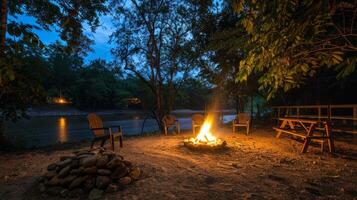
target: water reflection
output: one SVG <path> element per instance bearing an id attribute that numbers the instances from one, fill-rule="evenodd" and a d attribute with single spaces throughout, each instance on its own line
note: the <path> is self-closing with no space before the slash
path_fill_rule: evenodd
<path id="1" fill-rule="evenodd" d="M 58 138 L 57 138 L 59 142 L 63 143 L 68 141 L 68 135 L 66 119 L 67 118 L 61 117 L 58 120 Z"/>
<path id="2" fill-rule="evenodd" d="M 16 123 L 7 123 L 6 125 L 5 134 L 9 139 L 15 143 L 17 138 L 23 138 L 26 148 L 50 145 L 60 142 L 62 143 L 69 142 L 74 142 L 92 139 L 93 135 L 89 128 L 86 116 L 57 116 L 51 117 L 45 116 L 47 117 L 33 117 L 29 120 L 22 119 Z M 120 125 L 125 136 L 140 135 L 142 131 L 142 126 L 145 120 L 145 124 L 143 132 L 146 133 L 158 131 L 157 122 L 151 118 L 145 119 L 146 115 L 123 115 L 125 116 L 117 115 L 103 115 L 105 126 L 115 126 Z M 191 130 L 191 114 L 183 114 L 177 117 L 181 125 L 181 130 Z M 223 120 L 226 124 L 233 119 L 236 115 L 225 115 Z M 24 134 L 24 129 L 26 129 L 26 133 Z"/>

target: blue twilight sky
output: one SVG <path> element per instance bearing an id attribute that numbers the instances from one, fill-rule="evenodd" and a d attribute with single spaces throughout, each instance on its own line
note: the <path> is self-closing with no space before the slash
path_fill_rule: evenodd
<path id="1" fill-rule="evenodd" d="M 85 62 L 88 63 L 92 60 L 100 58 L 111 62 L 114 58 L 110 51 L 113 46 L 109 42 L 109 38 L 114 29 L 112 22 L 112 16 L 108 15 L 104 15 L 100 17 L 100 25 L 93 34 L 87 25 L 84 25 L 85 29 L 85 33 L 95 42 L 91 47 L 93 51 L 88 53 L 87 57 L 85 57 Z M 35 30 L 34 31 L 39 37 L 43 43 L 48 44 L 52 43 L 60 39 L 58 35 L 55 31 Z M 29 16 L 24 15 L 16 17 L 18 19 L 11 18 L 17 21 L 27 24 L 35 24 L 35 18 Z"/>

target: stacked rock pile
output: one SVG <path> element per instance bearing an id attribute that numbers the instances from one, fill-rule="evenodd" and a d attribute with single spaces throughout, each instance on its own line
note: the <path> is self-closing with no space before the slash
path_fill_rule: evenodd
<path id="1" fill-rule="evenodd" d="M 98 199 L 106 192 L 114 192 L 120 189 L 138 179 L 141 173 L 140 168 L 133 166 L 131 162 L 125 160 L 122 156 L 118 155 L 111 151 L 102 148 L 94 150 L 83 150 L 75 152 L 73 156 L 62 156 L 58 162 L 48 165 L 46 174 L 40 178 L 39 183 L 40 191 L 47 194 L 52 195 L 66 197 L 74 197 L 72 198 L 83 197 L 86 193 L 89 199 Z"/>

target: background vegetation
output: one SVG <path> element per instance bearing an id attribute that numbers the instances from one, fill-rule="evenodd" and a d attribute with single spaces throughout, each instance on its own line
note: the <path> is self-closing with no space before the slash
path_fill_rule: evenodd
<path id="1" fill-rule="evenodd" d="M 62 95 L 72 101 L 74 106 L 83 109 L 100 109 L 125 108 L 125 98 L 137 97 L 141 99 L 143 108 L 150 111 L 161 127 L 161 117 L 176 108 L 187 108 L 202 109 L 212 99 L 219 99 L 222 107 L 235 107 L 238 112 L 243 110 L 248 101 L 256 96 L 270 104 L 357 103 L 356 89 L 357 37 L 357 2 L 353 0 L 336 1 L 290 0 L 258 1 L 232 0 L 223 1 L 203 0 L 129 0 L 125 1 L 89 0 L 53 0 L 15 1 L 1 0 L 0 53 L 0 129 L 4 120 L 15 120 L 26 115 L 26 108 L 45 102 L 47 97 Z M 83 59 L 89 51 L 93 42 L 85 32 L 85 25 L 93 32 L 99 25 L 100 15 L 112 15 L 115 29 L 111 37 L 112 51 L 115 58 L 111 64 L 104 60 L 96 60 L 84 64 Z M 33 32 L 37 29 L 58 32 L 61 40 L 51 45 L 44 45 L 39 37 Z M 15 19 L 21 15 L 34 16 L 37 25 L 24 24 Z"/>

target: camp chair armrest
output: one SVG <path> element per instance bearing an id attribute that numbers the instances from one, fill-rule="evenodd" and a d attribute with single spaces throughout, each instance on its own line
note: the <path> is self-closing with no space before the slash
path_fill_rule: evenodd
<path id="1" fill-rule="evenodd" d="M 122 132 L 122 129 L 120 125 L 112 125 L 114 126 L 104 127 L 107 129 L 117 128 L 119 132 Z"/>

